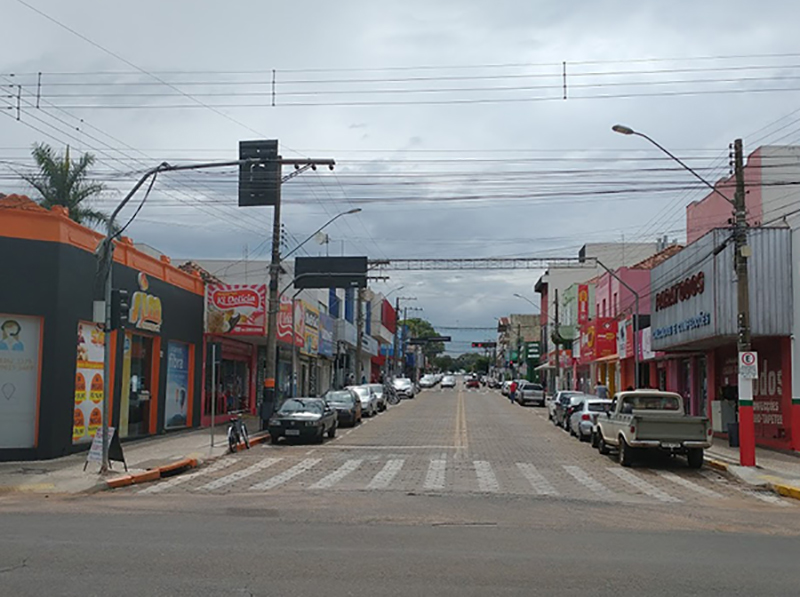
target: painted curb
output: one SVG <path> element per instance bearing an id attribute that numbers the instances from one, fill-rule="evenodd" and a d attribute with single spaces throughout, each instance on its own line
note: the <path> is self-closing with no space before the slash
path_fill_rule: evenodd
<path id="1" fill-rule="evenodd" d="M 723 461 L 707 457 L 703 460 L 705 464 L 710 467 L 723 472 L 728 472 L 728 464 Z"/>
<path id="2" fill-rule="evenodd" d="M 225 453 L 205 461 L 187 457 L 174 462 L 139 473 L 128 474 L 112 479 L 107 480 L 104 488 L 101 483 L 100 488 L 113 489 L 129 486 L 135 484 L 141 484 L 155 481 L 167 476 L 174 476 L 197 467 L 205 463 L 209 463 L 225 455 Z M 263 433 L 249 438 L 250 447 L 256 445 L 269 441 L 270 438 L 269 433 Z M 243 442 L 237 446 L 237 452 L 246 449 Z"/>
<path id="3" fill-rule="evenodd" d="M 777 493 L 785 497 L 794 498 L 792 499 L 800 500 L 800 488 L 795 487 L 790 485 L 770 483 L 769 482 L 768 487 Z"/>

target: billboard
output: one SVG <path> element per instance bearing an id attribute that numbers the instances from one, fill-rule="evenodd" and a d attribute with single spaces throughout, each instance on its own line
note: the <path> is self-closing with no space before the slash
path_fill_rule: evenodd
<path id="1" fill-rule="evenodd" d="M 583 325 L 587 323 L 589 319 L 589 286 L 586 284 L 580 284 L 578 287 L 577 316 L 577 321 L 578 325 Z"/>
<path id="2" fill-rule="evenodd" d="M 295 276 L 294 287 L 299 289 L 306 288 L 366 288 L 367 263 L 368 259 L 364 257 L 296 257 L 295 262 Z"/>
<path id="3" fill-rule="evenodd" d="M 238 336 L 266 335 L 267 289 L 266 284 L 254 285 L 239 285 L 209 284 L 206 290 L 206 332 L 211 333 Z"/>
<path id="4" fill-rule="evenodd" d="M 73 428 L 72 438 L 73 444 L 90 443 L 98 430 L 102 425 L 102 409 L 104 397 L 104 349 L 105 335 L 99 324 L 79 320 L 77 334 L 77 350 L 74 401 Z"/>

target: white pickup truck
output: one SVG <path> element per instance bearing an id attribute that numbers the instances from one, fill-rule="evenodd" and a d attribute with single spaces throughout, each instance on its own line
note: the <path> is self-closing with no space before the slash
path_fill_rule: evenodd
<path id="1" fill-rule="evenodd" d="M 703 465 L 704 449 L 711 447 L 712 429 L 708 418 L 685 415 L 683 401 L 679 394 L 652 390 L 635 390 L 616 393 L 608 413 L 599 415 L 592 436 L 592 444 L 602 454 L 609 454 L 611 447 L 618 450 L 620 465 L 629 467 L 637 455 L 646 450 L 656 450 L 685 455 L 690 468 L 699 468 Z"/>

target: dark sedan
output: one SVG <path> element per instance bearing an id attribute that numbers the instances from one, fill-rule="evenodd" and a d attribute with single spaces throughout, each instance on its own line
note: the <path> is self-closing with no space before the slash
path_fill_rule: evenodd
<path id="1" fill-rule="evenodd" d="M 344 389 L 346 390 L 332 390 L 326 393 L 323 398 L 328 405 L 336 411 L 338 419 L 339 425 L 343 425 L 354 426 L 362 421 L 362 416 L 361 401 L 352 390 Z"/>
<path id="2" fill-rule="evenodd" d="M 268 429 L 270 434 L 271 442 L 275 445 L 281 438 L 310 440 L 318 443 L 322 443 L 326 434 L 332 439 L 335 435 L 338 424 L 337 414 L 335 410 L 326 404 L 324 400 L 316 398 L 293 398 L 285 401 L 269 420 Z"/>

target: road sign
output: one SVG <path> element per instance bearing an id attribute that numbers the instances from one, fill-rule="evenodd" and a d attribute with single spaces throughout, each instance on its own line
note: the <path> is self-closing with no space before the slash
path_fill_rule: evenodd
<path id="1" fill-rule="evenodd" d="M 296 257 L 295 262 L 295 276 L 294 287 L 298 289 L 337 288 L 365 288 L 367 276 L 367 256 L 361 257 Z"/>
<path id="2" fill-rule="evenodd" d="M 744 379 L 749 379 L 751 380 L 758 379 L 758 361 L 757 352 L 751 351 L 739 352 L 739 376 Z"/>
<path id="3" fill-rule="evenodd" d="M 425 345 L 429 343 L 442 342 L 451 342 L 451 336 L 438 336 L 436 337 L 414 338 L 409 339 L 408 342 L 409 345 Z"/>

